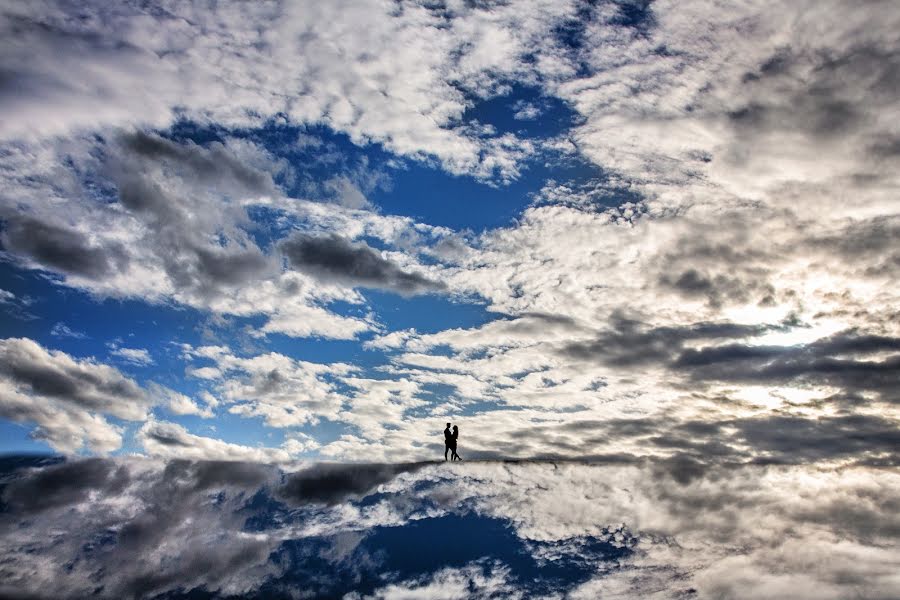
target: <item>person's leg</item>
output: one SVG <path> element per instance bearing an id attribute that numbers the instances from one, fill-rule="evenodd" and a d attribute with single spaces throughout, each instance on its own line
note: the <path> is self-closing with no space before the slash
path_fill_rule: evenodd
<path id="1" fill-rule="evenodd" d="M 451 448 L 447 445 L 445 445 L 445 452 L 444 454 L 445 462 L 448 458 L 448 452 L 450 449 Z"/>

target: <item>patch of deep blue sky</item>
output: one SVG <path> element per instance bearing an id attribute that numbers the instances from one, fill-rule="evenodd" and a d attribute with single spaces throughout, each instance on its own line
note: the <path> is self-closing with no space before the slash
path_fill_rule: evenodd
<path id="1" fill-rule="evenodd" d="M 527 541 L 518 536 L 509 520 L 483 515 L 469 502 L 460 503 L 441 516 L 432 516 L 449 508 L 430 499 L 429 493 L 441 481 L 417 481 L 412 489 L 401 492 L 376 492 L 349 502 L 364 510 L 381 502 L 395 500 L 407 505 L 409 496 L 424 498 L 403 526 L 379 526 L 356 532 L 362 539 L 355 545 L 344 543 L 332 536 L 315 536 L 284 541 L 268 558 L 283 570 L 283 574 L 267 581 L 258 592 L 278 598 L 289 589 L 315 587 L 316 597 L 340 598 L 352 591 L 367 595 L 388 583 L 413 580 L 429 576 L 442 569 L 475 566 L 485 577 L 498 568 L 508 569 L 509 583 L 518 589 L 525 588 L 535 596 L 574 588 L 594 576 L 600 563 L 608 562 L 612 564 L 632 554 L 637 540 L 626 528 L 553 542 Z M 316 505 L 291 509 L 262 489 L 250 498 L 242 511 L 249 514 L 243 529 L 249 532 L 260 532 L 302 522 L 319 511 Z M 195 589 L 183 597 L 200 597 Z M 333 551 L 337 546 L 346 548 L 344 553 Z M 610 542 L 614 535 L 622 541 L 616 544 Z M 476 590 L 458 590 L 463 594 Z"/>
<path id="2" fill-rule="evenodd" d="M 302 360 L 326 363 L 340 361 L 358 365 L 368 377 L 384 377 L 377 369 L 389 361 L 383 353 L 363 350 L 359 341 L 297 339 L 274 333 L 263 340 L 246 334 L 248 329 L 259 329 L 265 317 L 215 319 L 192 308 L 132 300 L 98 299 L 55 283 L 51 276 L 0 263 L 0 286 L 19 297 L 35 299 L 27 308 L 30 319 L 10 309 L 3 312 L 3 335 L 29 337 L 48 348 L 62 350 L 76 357 L 93 357 L 116 366 L 143 384 L 153 380 L 190 396 L 198 393 L 206 382 L 185 376 L 185 364 L 175 343 L 227 345 L 240 355 L 274 351 Z M 288 196 L 334 201 L 322 183 L 338 176 L 353 181 L 381 213 L 409 216 L 421 222 L 474 233 L 511 224 L 548 180 L 579 183 L 604 176 L 596 167 L 576 158 L 541 151 L 522 166 L 521 176 L 507 184 L 448 174 L 434 162 L 398 158 L 378 144 L 355 145 L 347 136 L 320 126 L 291 126 L 276 118 L 260 129 L 230 130 L 183 120 L 160 135 L 179 142 L 191 141 L 202 146 L 231 137 L 251 140 L 289 163 L 296 177 L 275 179 Z M 424 332 L 481 325 L 497 317 L 475 299 L 462 301 L 435 294 L 407 298 L 376 290 L 362 290 L 367 304 L 334 303 L 327 308 L 339 314 L 360 317 L 372 310 L 385 332 L 411 328 Z M 543 96 L 534 88 L 511 85 L 504 95 L 474 102 L 462 117 L 462 122 L 490 125 L 497 134 L 512 133 L 536 143 L 564 134 L 576 121 L 573 112 L 561 101 Z M 214 421 L 192 416 L 177 416 L 157 407 L 158 417 L 181 423 L 194 433 L 210 435 L 213 427 L 217 438 L 247 445 L 281 443 L 284 432 L 263 427 L 261 419 L 240 419 L 221 410 Z M 0 451 L 32 450 L 44 447 L 29 440 L 22 426 L 0 422 Z M 268 247 L 290 231 L 276 228 L 274 215 L 263 209 L 250 215 L 260 226 L 251 233 L 262 248 Z M 129 363 L 112 354 L 115 346 L 148 349 L 155 363 L 142 366 Z M 115 192 L 110 183 L 85 172 L 82 178 L 96 199 L 115 202 Z M 327 423 L 299 428 L 326 442 L 342 433 L 340 426 Z M 442 385 L 425 390 L 437 402 L 448 397 L 450 390 Z M 516 118 L 514 113 L 526 105 L 538 112 L 529 119 Z M 76 336 L 53 334 L 55 324 L 64 323 Z M 462 408 L 463 414 L 486 407 L 478 403 Z M 123 452 L 135 450 L 128 434 Z M 119 422 L 131 433 L 136 425 Z M 378 240 L 368 240 L 375 247 L 383 246 Z"/>
<path id="3" fill-rule="evenodd" d="M 269 557 L 274 563 L 285 568 L 283 576 L 267 581 L 259 591 L 277 597 L 299 586 L 318 585 L 317 597 L 340 598 L 353 591 L 368 595 L 389 582 L 408 581 L 430 576 L 443 569 L 473 566 L 486 578 L 497 569 L 509 569 L 509 583 L 517 589 L 526 588 L 530 595 L 548 594 L 573 588 L 594 576 L 600 562 L 614 563 L 632 553 L 628 546 L 615 546 L 603 538 L 589 536 L 559 544 L 535 541 L 527 543 L 516 535 L 508 521 L 463 511 L 438 517 L 423 516 L 401 526 L 377 526 L 368 531 L 362 541 L 345 556 L 339 558 L 333 551 L 336 540 L 331 537 L 314 537 L 286 541 Z M 476 589 L 459 589 L 459 595 L 474 594 Z M 543 553 L 554 556 L 554 560 L 537 558 Z"/>

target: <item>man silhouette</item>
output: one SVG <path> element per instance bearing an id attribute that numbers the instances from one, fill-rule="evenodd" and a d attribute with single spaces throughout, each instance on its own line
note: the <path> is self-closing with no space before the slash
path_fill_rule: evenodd
<path id="1" fill-rule="evenodd" d="M 451 429 L 451 423 L 448 422 L 444 431 L 445 441 L 445 454 L 444 452 L 445 461 L 448 460 L 448 452 L 450 451 L 453 440 Z"/>

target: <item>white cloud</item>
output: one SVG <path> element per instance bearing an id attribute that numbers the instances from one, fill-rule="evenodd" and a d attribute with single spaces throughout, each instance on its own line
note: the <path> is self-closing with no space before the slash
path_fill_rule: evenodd
<path id="1" fill-rule="evenodd" d="M 659 205 L 721 204 L 750 199 L 769 200 L 793 182 L 850 185 L 845 179 L 861 171 L 892 180 L 888 162 L 872 156 L 870 149 L 886 129 L 897 135 L 890 122 L 894 99 L 884 93 L 891 81 L 891 62 L 878 57 L 895 43 L 889 32 L 895 28 L 897 16 L 887 5 L 874 4 L 861 11 L 854 3 L 837 1 L 824 3 L 795 3 L 781 11 L 771 11 L 766 2 L 750 2 L 730 11 L 712 9 L 707 2 L 655 2 L 649 9 L 653 22 L 646 28 L 614 27 L 619 12 L 611 5 L 598 6 L 595 19 L 587 26 L 583 57 L 592 72 L 588 77 L 560 83 L 556 91 L 586 119 L 571 135 L 582 152 L 597 164 L 627 177 Z"/>
<path id="2" fill-rule="evenodd" d="M 386 426 L 392 426 L 404 420 L 409 410 L 429 404 L 419 397 L 420 387 L 416 382 L 406 379 L 388 379 L 380 380 L 351 377 L 343 377 L 340 382 L 354 389 L 347 400 L 347 409 L 342 411 L 336 418 L 341 421 L 356 425 L 364 437 L 371 439 L 380 439 Z"/>
<path id="3" fill-rule="evenodd" d="M 216 395 L 231 413 L 247 417 L 262 417 L 270 427 L 287 427 L 317 422 L 323 418 L 336 418 L 346 398 L 337 391 L 336 381 L 356 371 L 354 367 L 341 363 L 323 364 L 296 360 L 275 352 L 244 358 L 234 355 L 225 347 L 206 346 L 185 349 L 185 357 L 212 359 L 216 367 L 203 367 L 199 369 L 214 369 L 216 373 L 200 371 L 205 375 L 214 376 Z"/>
<path id="4" fill-rule="evenodd" d="M 530 102 L 518 102 L 512 107 L 515 111 L 513 114 L 513 118 L 517 120 L 528 121 L 534 120 L 542 114 L 541 108 Z"/>
<path id="5" fill-rule="evenodd" d="M 313 451 L 319 448 L 320 444 L 312 436 L 299 432 L 291 432 L 281 447 L 293 456 Z"/>
<path id="6" fill-rule="evenodd" d="M 553 56 L 552 27 L 574 14 L 570 4 L 540 0 L 524 6 L 497 6 L 490 10 L 456 3 L 441 10 L 411 3 L 399 10 L 390 2 L 320 4 L 304 2 L 283 7 L 229 4 L 213 8 L 189 5 L 168 8 L 167 17 L 127 8 L 112 10 L 104 3 L 87 3 L 79 8 L 81 19 L 71 19 L 66 7 L 49 2 L 8 7 L 4 16 L 4 64 L 19 74 L 18 94 L 3 96 L 4 112 L 15 117 L 4 122 L 4 138 L 30 137 L 129 124 L 164 126 L 174 120 L 176 109 L 199 120 L 212 120 L 232 126 L 256 125 L 278 113 L 297 123 L 319 122 L 349 135 L 357 143 L 380 141 L 396 154 L 417 157 L 436 156 L 449 171 L 507 178 L 518 175 L 518 146 L 500 138 L 480 139 L 458 123 L 467 105 L 463 90 L 484 94 L 499 88 L 504 78 L 527 71 L 521 58 L 543 46 Z"/>
<path id="7" fill-rule="evenodd" d="M 159 404 L 164 404 L 173 413 L 179 415 L 196 415 L 205 418 L 212 418 L 215 414 L 213 410 L 218 403 L 214 397 L 207 392 L 201 395 L 207 405 L 202 407 L 193 399 L 181 393 L 156 383 L 152 383 L 148 386 L 150 391 L 157 399 Z"/>
<path id="8" fill-rule="evenodd" d="M 137 421 L 147 418 L 151 399 L 136 383 L 112 367 L 95 362 L 91 359 L 79 360 L 59 351 L 47 350 L 32 340 L 12 338 L 0 341 L 0 410 L 4 418 L 14 421 L 35 423 L 37 427 L 33 434 L 60 452 L 75 453 L 86 444 L 93 452 L 104 454 L 119 448 L 122 442 L 120 427 L 108 422 L 103 415 L 110 415 L 124 420 Z"/>
<path id="9" fill-rule="evenodd" d="M 276 462 L 285 462 L 293 460 L 293 455 L 301 449 L 298 445 L 292 442 L 287 444 L 282 448 L 251 447 L 193 434 L 180 425 L 165 421 L 148 420 L 136 434 L 136 439 L 148 454 L 156 457 L 201 460 L 248 461 L 269 463 Z"/>
<path id="10" fill-rule="evenodd" d="M 508 581 L 509 571 L 501 566 L 491 568 L 485 573 L 481 565 L 471 565 L 461 568 L 445 568 L 420 579 L 387 585 L 377 590 L 370 596 L 365 596 L 366 599 L 389 600 L 412 600 L 416 599 L 451 600 L 470 598 L 493 598 L 500 597 L 513 599 L 525 597 L 525 591 L 517 588 Z"/>
<path id="11" fill-rule="evenodd" d="M 185 347 L 189 374 L 208 387 L 193 398 L 162 386 L 141 387 L 116 369 L 19 339 L 0 341 L 0 414 L 38 427 L 33 434 L 61 452 L 111 452 L 122 446 L 122 429 L 106 417 L 143 422 L 135 440 L 154 457 L 287 462 L 307 452 L 342 461 L 413 461 L 441 457 L 443 422 L 459 422 L 462 465 L 407 474 L 383 485 L 400 496 L 364 508 L 339 505 L 303 523 L 304 536 L 396 524 L 422 516 L 405 495 L 428 495 L 431 515 L 460 508 L 507 521 L 524 542 L 575 545 L 587 535 L 630 547 L 631 553 L 570 592 L 572 598 L 690 595 L 705 597 L 889 598 L 898 587 L 896 476 L 897 453 L 898 267 L 897 37 L 900 13 L 891 3 L 822 2 L 714 4 L 659 0 L 638 27 L 623 25 L 623 5 L 605 2 L 576 13 L 568 3 L 547 1 L 486 6 L 451 1 L 441 9 L 414 3 L 221 4 L 212 9 L 180 4 L 161 17 L 95 2 L 80 6 L 78 20 L 52 1 L 5 7 L 0 71 L 11 73 L 16 92 L 0 92 L 3 186 L 0 202 L 4 259 L 61 276 L 53 281 L 96 295 L 184 305 L 219 316 L 262 317 L 256 341 L 275 333 L 349 340 L 376 331 L 365 347 L 389 357 L 379 369 L 301 361 L 276 352 L 239 353 L 226 346 Z M 177 114 L 219 128 L 259 126 L 275 115 L 293 124 L 316 123 L 392 153 L 495 183 L 518 178 L 525 161 L 543 151 L 586 158 L 603 173 L 589 182 L 548 181 L 514 222 L 474 235 L 377 212 L 358 178 L 332 172 L 318 185 L 335 203 L 285 197 L 274 181 L 291 176 L 291 165 L 250 142 L 176 143 L 142 131 L 171 124 Z M 445 283 L 454 297 L 482 299 L 496 319 L 478 327 L 383 331 L 377 315 L 349 316 L 330 309 L 337 302 L 365 310 L 365 298 L 352 283 L 287 268 L 278 242 L 296 234 L 341 239 L 357 251 L 371 237 L 385 246 L 369 254 L 391 270 Z M 514 82 L 558 98 L 575 112 L 574 127 L 545 143 L 498 133 L 491 123 L 462 122 L 465 109 Z M 515 595 L 506 571 L 467 566 L 385 585 L 374 597 Z M 219 409 L 285 429 L 281 447 L 253 447 L 199 435 L 178 424 L 148 418 L 154 401 L 176 414 L 210 417 Z M 233 535 L 253 549 L 251 577 L 269 576 L 263 564 L 274 541 Z M 326 419 L 344 427 L 329 443 L 291 429 Z M 575 16 L 583 27 L 577 49 L 555 37 L 562 21 Z M 196 533 L 186 517 L 172 527 L 205 548 L 229 546 Z M 25 569 L 35 588 L 66 559 Z M 492 464 L 471 458 L 558 459 L 560 464 Z M 112 353 L 139 365 L 152 359 L 144 349 L 118 348 Z M 233 573 L 218 574 L 224 594 L 241 588 Z M 541 107 L 522 103 L 512 117 L 534 119 Z M 617 467 L 566 463 L 584 457 Z"/>
<path id="12" fill-rule="evenodd" d="M 138 366 L 148 366 L 154 364 L 154 361 L 148 350 L 141 348 L 127 348 L 119 347 L 110 351 L 110 354 L 119 358 L 131 364 Z"/>
<path id="13" fill-rule="evenodd" d="M 199 367 L 197 368 L 188 368 L 187 373 L 189 376 L 211 380 L 219 378 L 221 375 L 221 371 L 214 367 Z"/>
<path id="14" fill-rule="evenodd" d="M 50 334 L 59 337 L 67 337 L 75 339 L 85 339 L 88 337 L 82 332 L 73 330 L 65 324 L 61 322 L 57 322 L 51 330 Z"/>

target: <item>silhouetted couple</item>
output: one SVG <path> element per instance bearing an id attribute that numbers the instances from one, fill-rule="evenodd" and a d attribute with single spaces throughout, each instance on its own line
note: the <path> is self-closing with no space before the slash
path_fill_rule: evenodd
<path id="1" fill-rule="evenodd" d="M 447 423 L 444 431 L 445 441 L 445 462 L 448 458 L 448 452 L 452 452 L 449 460 L 461 460 L 461 458 L 457 452 L 457 442 L 459 434 L 459 430 L 457 426 L 454 425 L 451 431 L 451 423 Z"/>

